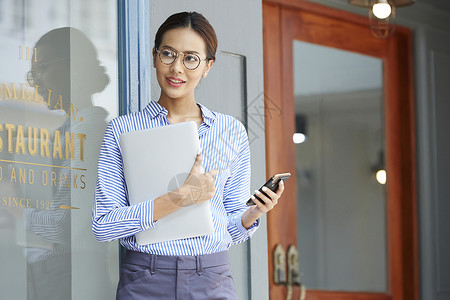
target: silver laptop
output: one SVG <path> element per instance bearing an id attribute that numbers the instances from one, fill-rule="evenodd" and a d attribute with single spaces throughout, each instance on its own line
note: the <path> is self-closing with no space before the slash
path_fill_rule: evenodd
<path id="1" fill-rule="evenodd" d="M 176 189 L 184 183 L 193 165 L 200 146 L 196 122 L 190 121 L 171 125 L 136 131 L 121 134 L 119 138 L 122 152 L 125 179 L 127 186 L 130 206 L 149 200 L 154 199 Z M 155 228 L 151 228 L 136 234 L 136 241 L 139 245 L 143 245 L 212 234 L 214 230 L 209 200 L 205 202 L 184 207 L 158 220 Z M 196 192 L 194 187 L 192 193 Z"/>

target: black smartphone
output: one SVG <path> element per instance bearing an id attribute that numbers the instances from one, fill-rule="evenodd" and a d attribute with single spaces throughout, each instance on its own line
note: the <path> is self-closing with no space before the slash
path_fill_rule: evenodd
<path id="1" fill-rule="evenodd" d="M 281 174 L 276 174 L 271 177 L 259 190 L 261 193 L 268 197 L 268 195 L 262 191 L 262 187 L 264 186 L 271 190 L 275 192 L 278 188 L 278 187 L 280 180 L 286 181 L 291 175 L 290 173 L 279 173 Z M 255 205 L 255 204 L 251 198 L 247 201 L 246 205 L 248 206 Z M 260 201 L 260 202 L 265 203 L 256 195 L 253 196 Z"/>

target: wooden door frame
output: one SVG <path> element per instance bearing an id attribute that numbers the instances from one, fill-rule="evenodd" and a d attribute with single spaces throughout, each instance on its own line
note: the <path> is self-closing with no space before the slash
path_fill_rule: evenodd
<path id="1" fill-rule="evenodd" d="M 356 52 L 380 58 L 384 64 L 385 119 L 386 143 L 386 166 L 388 174 L 387 195 L 387 232 L 388 276 L 387 293 L 359 293 L 332 291 L 320 291 L 308 290 L 307 300 L 322 299 L 342 300 L 346 299 L 375 300 L 415 300 L 419 299 L 418 278 L 418 259 L 415 124 L 412 46 L 412 33 L 410 29 L 398 26 L 393 36 L 384 40 L 375 38 L 371 35 L 366 17 L 361 16 L 301 0 L 263 0 L 264 89 L 265 89 L 266 166 L 267 178 L 276 172 L 289 171 L 293 175 L 287 184 L 285 192 L 277 207 L 268 214 L 267 222 L 269 261 L 269 291 L 271 299 L 285 299 L 286 287 L 275 285 L 273 279 L 273 250 L 278 243 L 286 249 L 291 244 L 297 245 L 297 204 L 295 146 L 292 141 L 292 134 L 295 128 L 293 82 L 293 39 Z M 298 299 L 299 292 L 296 287 L 293 299 Z M 278 114 L 270 113 L 279 110 Z"/>

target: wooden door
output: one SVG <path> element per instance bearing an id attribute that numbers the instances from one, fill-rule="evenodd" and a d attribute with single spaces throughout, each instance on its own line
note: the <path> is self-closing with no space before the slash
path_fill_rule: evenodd
<path id="1" fill-rule="evenodd" d="M 285 194 L 276 209 L 268 214 L 269 287 L 270 299 L 283 299 L 286 294 L 286 287 L 273 283 L 273 250 L 278 243 L 286 249 L 291 244 L 297 245 L 297 201 L 295 149 L 292 139 L 295 125 L 293 75 L 293 41 L 297 40 L 354 52 L 379 58 L 384 62 L 384 74 L 385 116 L 386 166 L 389 176 L 386 195 L 387 292 L 352 292 L 328 290 L 308 290 L 306 299 L 365 299 L 382 300 L 418 299 L 418 266 L 417 243 L 416 180 L 414 112 L 412 57 L 412 35 L 409 29 L 398 27 L 393 36 L 385 40 L 374 38 L 369 31 L 367 18 L 304 1 L 276 0 L 263 2 L 263 23 L 265 106 L 269 113 L 275 107 L 284 113 L 266 116 L 266 156 L 267 176 L 280 170 L 292 172 L 293 177 L 286 186 Z M 295 288 L 293 299 L 298 299 L 299 291 Z"/>

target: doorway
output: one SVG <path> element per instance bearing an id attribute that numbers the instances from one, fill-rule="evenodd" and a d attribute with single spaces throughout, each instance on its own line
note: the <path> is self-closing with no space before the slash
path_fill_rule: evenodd
<path id="1" fill-rule="evenodd" d="M 394 35 L 386 40 L 375 39 L 370 33 L 366 18 L 304 1 L 265 1 L 263 7 L 264 75 L 265 79 L 266 109 L 276 105 L 283 112 L 275 116 L 266 114 L 266 142 L 266 154 L 267 176 L 281 170 L 291 172 L 293 176 L 286 185 L 286 190 L 276 210 L 268 214 L 268 241 L 269 259 L 272 260 L 274 248 L 279 244 L 286 249 L 292 244 L 299 247 L 301 281 L 307 284 L 307 299 L 418 299 L 417 219 L 416 212 L 414 109 L 411 49 L 412 35 L 409 29 L 398 27 Z M 302 72 L 296 74 L 295 67 L 296 49 L 310 49 L 316 54 L 327 49 L 326 58 L 335 55 L 335 61 L 350 55 L 352 61 L 365 60 L 369 64 L 362 69 L 369 75 L 379 72 L 378 89 L 372 85 L 372 95 L 365 97 L 344 90 L 331 92 L 324 96 L 299 99 L 298 95 L 305 94 L 308 87 L 299 88 L 298 74 L 306 75 L 299 81 L 306 83 L 308 74 L 314 76 L 320 68 L 308 63 L 308 57 L 301 60 Z M 351 198 L 355 191 L 345 187 L 338 190 L 329 183 L 345 182 L 331 162 L 336 162 L 336 151 L 347 157 L 347 162 L 358 167 L 358 161 L 367 160 L 368 179 L 372 170 L 382 164 L 387 174 L 387 183 L 382 187 L 367 182 L 372 196 L 359 195 Z M 292 141 L 300 117 L 307 119 L 319 142 L 309 144 L 310 149 L 302 152 Z M 335 139 L 340 129 L 348 139 L 340 143 L 349 146 L 350 140 L 359 141 L 350 149 L 356 149 L 360 157 L 351 156 L 345 149 L 331 149 L 327 161 L 320 156 L 320 146 L 334 141 L 324 139 L 326 133 Z M 316 191 L 326 191 L 328 198 L 322 194 L 308 195 L 308 175 L 311 180 L 311 170 L 297 167 L 308 162 L 307 151 L 315 154 L 315 161 L 321 162 L 314 181 Z M 273 261 L 269 261 L 269 282 L 271 299 L 280 299 L 286 296 L 286 286 L 275 284 Z M 365 185 L 359 180 L 360 175 L 353 174 L 349 184 Z M 363 102 L 366 98 L 368 115 L 356 108 Z M 317 66 L 327 64 L 325 58 L 316 58 Z M 347 274 L 354 274 L 354 279 L 364 277 L 361 281 L 349 279 Z M 375 276 L 377 283 L 363 284 Z M 299 290 L 294 288 L 294 299 L 299 299 Z M 368 117 L 378 110 L 375 122 Z M 339 80 L 321 77 L 327 83 Z M 342 113 L 337 117 L 323 111 Z M 372 219 L 371 224 L 364 216 L 365 211 Z M 373 243 L 374 249 L 366 248 L 369 242 Z M 376 138 L 368 138 L 370 129 Z M 345 199 L 347 208 L 338 199 Z M 317 123 L 323 126 L 314 126 L 314 115 Z M 375 84 L 374 79 L 369 79 L 369 84 Z M 310 208 L 305 201 L 309 196 Z M 345 242 L 339 235 L 350 239 Z M 322 213 L 314 216 L 313 211 Z M 377 256 L 369 255 L 372 250 Z M 338 119 L 340 125 L 333 124 Z"/>

